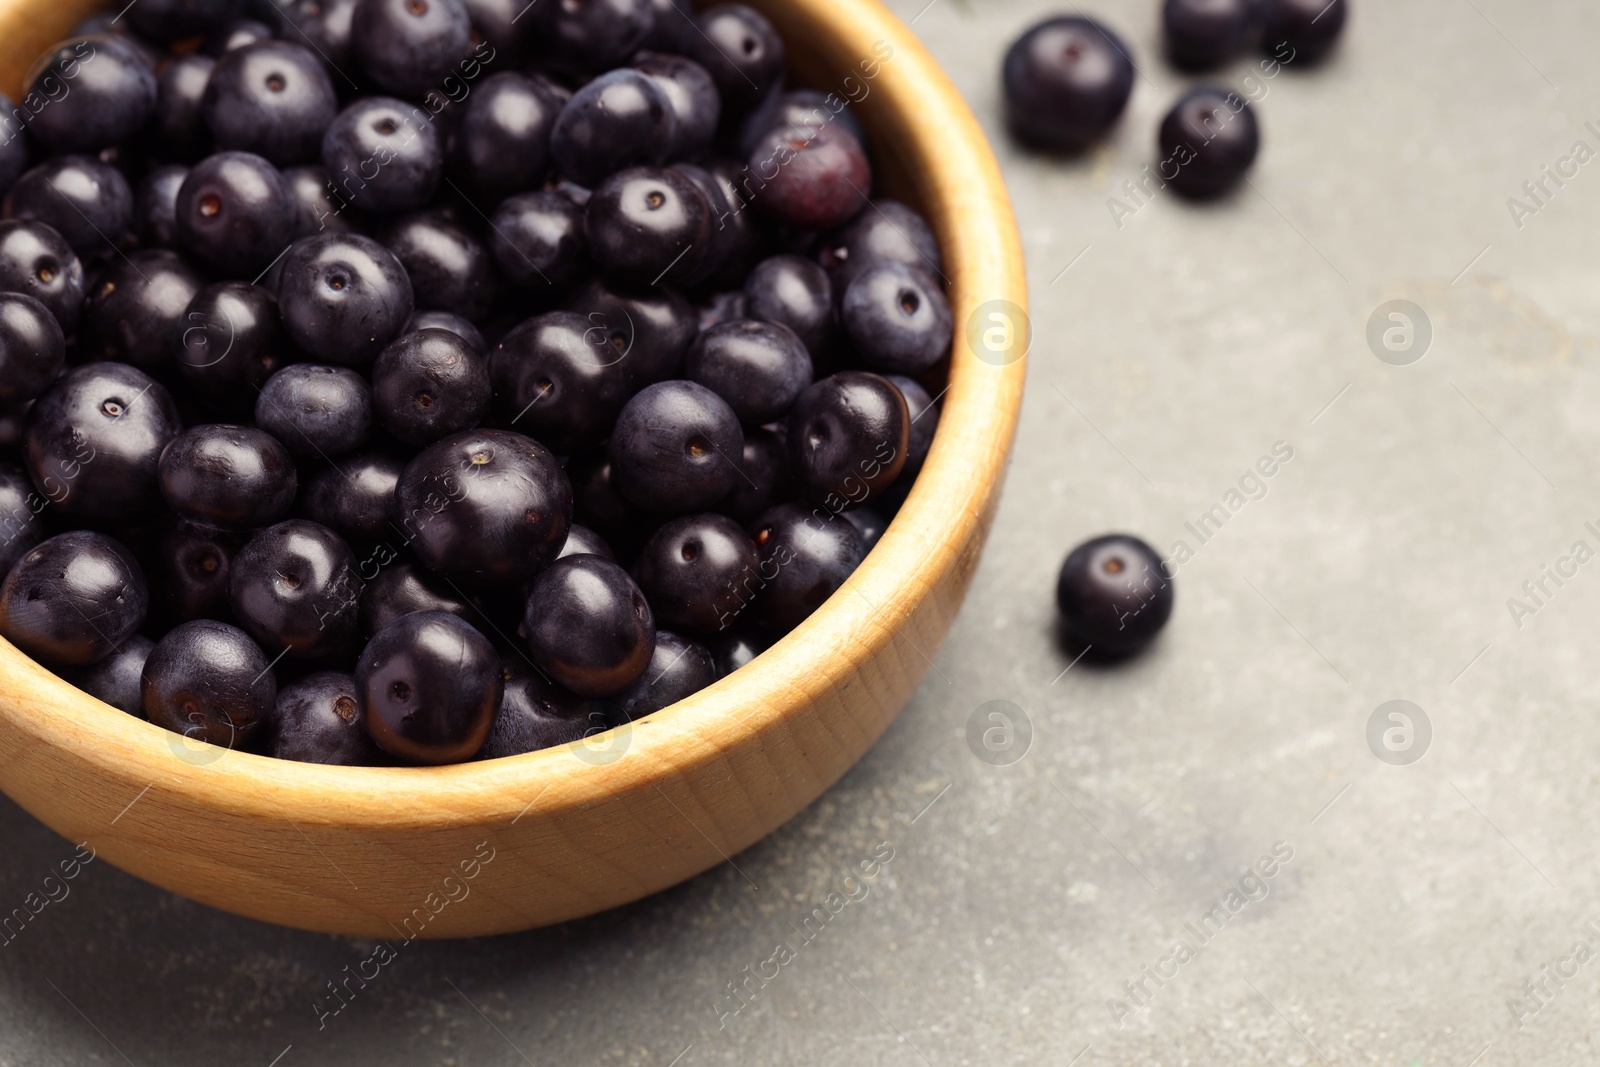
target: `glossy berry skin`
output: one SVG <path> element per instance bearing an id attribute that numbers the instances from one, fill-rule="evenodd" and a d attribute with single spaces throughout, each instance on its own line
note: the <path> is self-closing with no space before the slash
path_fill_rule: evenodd
<path id="1" fill-rule="evenodd" d="M 470 621 L 474 613 L 472 606 L 443 578 L 412 562 L 396 562 L 380 568 L 363 590 L 359 607 L 359 620 L 362 633 L 371 636 L 403 616 L 420 611 L 444 611 Z M 363 564 L 364 569 L 376 567 L 376 559 Z"/>
<path id="2" fill-rule="evenodd" d="M 495 274 L 489 251 L 478 238 L 441 212 L 427 211 L 404 216 L 396 220 L 384 233 L 383 242 L 402 264 L 411 280 L 417 308 L 450 311 L 475 322 L 487 312 L 495 294 Z"/>
<path id="3" fill-rule="evenodd" d="M 14 565 L 0 589 L 0 634 L 31 656 L 50 665 L 81 666 L 102 660 L 140 628 L 148 606 L 148 592 L 143 572 L 131 553 L 119 542 L 101 534 L 81 530 L 60 534 L 33 547 Z"/>
<path id="4" fill-rule="evenodd" d="M 930 276 L 942 277 L 942 259 L 937 241 L 927 222 L 913 210 L 897 201 L 880 200 L 869 203 L 851 221 L 825 237 L 819 244 L 818 261 L 829 272 L 835 293 L 843 293 L 858 274 L 867 269 L 886 263 L 899 263 L 926 271 Z"/>
<path id="5" fill-rule="evenodd" d="M 47 224 L 29 220 L 0 220 L 0 291 L 21 293 L 33 297 L 50 310 L 67 335 L 76 330 L 85 291 L 85 277 L 81 262 L 62 236 Z"/>
<path id="6" fill-rule="evenodd" d="M 177 245 L 176 226 L 176 206 L 177 194 L 188 172 L 188 167 L 181 164 L 165 164 L 148 171 L 135 191 L 135 209 L 141 242 L 145 245 L 161 248 L 173 248 Z"/>
<path id="7" fill-rule="evenodd" d="M 837 512 L 888 488 L 904 469 L 909 443 L 909 412 L 903 396 L 893 384 L 878 375 L 859 371 L 842 371 L 810 386 L 795 404 L 788 421 L 789 466 L 804 497 Z"/>
<path id="8" fill-rule="evenodd" d="M 475 758 L 479 760 L 503 758 L 580 741 L 591 733 L 608 728 L 609 722 L 590 700 L 579 697 L 542 678 L 521 657 L 503 659 L 504 692 L 487 740 Z"/>
<path id="9" fill-rule="evenodd" d="M 333 84 L 322 60 L 308 48 L 289 40 L 263 40 L 230 50 L 219 59 L 205 89 L 201 105 L 202 117 L 218 149 L 254 152 L 279 167 L 319 159 L 323 135 L 339 109 Z"/>
<path id="10" fill-rule="evenodd" d="M 734 629 L 726 632 L 711 640 L 708 649 L 712 655 L 718 678 L 724 677 L 747 665 L 771 645 L 759 632 L 747 629 Z"/>
<path id="11" fill-rule="evenodd" d="M 872 370 L 912 375 L 921 374 L 933 367 L 951 351 L 953 319 L 947 299 L 936 280 L 917 268 L 891 262 L 860 272 L 843 295 L 840 316 L 843 329 L 860 361 Z"/>
<path id="12" fill-rule="evenodd" d="M 214 409 L 243 416 L 255 408 L 261 387 L 292 354 L 280 324 L 277 303 L 265 288 L 242 281 L 216 282 L 200 290 L 190 302 L 173 334 L 176 340 L 175 369 L 180 382 Z"/>
<path id="13" fill-rule="evenodd" d="M 585 526 L 574 523 L 569 529 L 568 536 L 557 558 L 580 554 L 593 554 L 615 561 L 615 557 L 609 545 L 599 533 Z"/>
<path id="14" fill-rule="evenodd" d="M 304 515 L 336 531 L 350 543 L 364 548 L 389 539 L 402 540 L 404 531 L 393 518 L 396 491 L 406 458 L 382 449 L 367 449 L 342 457 L 308 477 L 302 503 Z"/>
<path id="15" fill-rule="evenodd" d="M 1135 72 L 1126 44 L 1100 24 L 1080 16 L 1059 16 L 1034 25 L 1013 44 L 1005 57 L 1002 74 L 1007 119 L 1014 133 L 1024 141 L 1042 148 L 1071 152 L 1080 151 L 1106 135 L 1122 115 L 1131 93 Z"/>
<path id="16" fill-rule="evenodd" d="M 341 200 L 337 199 L 330 188 L 331 180 L 326 168 L 319 163 L 286 168 L 282 173 L 282 177 L 300 213 L 293 233 L 297 236 L 310 236 L 324 231 L 347 232 L 356 228 L 360 213 Z"/>
<path id="17" fill-rule="evenodd" d="M 907 454 L 906 471 L 913 474 L 920 470 L 931 448 L 938 424 L 939 412 L 931 395 L 921 384 L 911 378 L 900 375 L 886 375 L 887 379 L 899 390 L 906 402 L 910 421 Z"/>
<path id="18" fill-rule="evenodd" d="M 149 372 L 164 368 L 173 362 L 174 338 L 190 304 L 203 285 L 201 278 L 179 254 L 163 249 L 139 250 L 111 261 L 86 299 L 79 331 L 79 351 L 90 358 L 127 363 Z"/>
<path id="19" fill-rule="evenodd" d="M 218 30 L 239 16 L 242 5 L 236 0 L 154 0 L 150 4 L 141 0 L 126 12 L 132 27 L 140 37 L 153 42 L 169 42 Z"/>
<path id="20" fill-rule="evenodd" d="M 45 535 L 45 527 L 39 516 L 45 505 L 44 498 L 37 495 L 25 472 L 14 464 L 0 462 L 0 572 L 8 572 L 18 559 L 42 540 Z"/>
<path id="21" fill-rule="evenodd" d="M 870 507 L 860 507 L 843 512 L 841 517 L 850 522 L 861 535 L 865 552 L 870 552 L 881 538 L 887 527 L 887 520 L 878 512 Z"/>
<path id="22" fill-rule="evenodd" d="M 488 585 L 525 580 L 539 572 L 555 558 L 565 540 L 572 516 L 572 489 L 551 451 L 527 436 L 500 430 L 481 429 L 462 432 L 426 447 L 407 465 L 396 491 L 395 520 L 419 560 L 437 572 L 466 585 Z"/>
<path id="23" fill-rule="evenodd" d="M 719 4 L 701 12 L 696 18 L 697 33 L 685 34 L 689 55 L 704 67 L 716 83 L 726 108 L 735 114 L 747 111 L 780 85 L 786 63 L 786 53 L 783 40 L 764 16 L 741 3 Z"/>
<path id="24" fill-rule="evenodd" d="M 290 243 L 298 208 L 276 168 L 261 156 L 246 152 L 220 152 L 193 165 L 179 190 L 176 206 L 176 229 L 180 247 L 202 263 L 225 276 L 251 279 L 271 265 Z"/>
<path id="25" fill-rule="evenodd" d="M 5 195 L 3 210 L 6 219 L 33 219 L 51 226 L 62 236 L 78 256 L 85 258 L 115 256 L 118 248 L 131 246 L 134 228 L 132 191 L 121 170 L 90 155 L 63 155 L 48 160 L 22 174 Z"/>
<path id="26" fill-rule="evenodd" d="M 587 240 L 584 231 L 584 208 L 560 192 L 543 190 L 509 196 L 493 211 L 488 239 L 493 258 L 503 276 L 515 286 L 546 288 L 566 283 L 576 277 L 586 262 Z"/>
<path id="27" fill-rule="evenodd" d="M 724 400 L 703 386 L 688 381 L 669 381 L 646 387 L 629 400 L 618 417 L 608 448 L 615 484 L 623 496 L 640 508 L 663 516 L 707 510 L 727 495 L 740 475 L 734 463 L 742 448 L 743 439 L 737 416 Z"/>
<path id="28" fill-rule="evenodd" d="M 584 315 L 592 328 L 603 331 L 606 339 L 622 358 L 635 390 L 680 375 L 687 350 L 699 332 L 696 309 L 674 290 L 666 286 L 644 287 L 613 287 L 596 278 L 569 299 L 568 308 Z"/>
<path id="29" fill-rule="evenodd" d="M 1163 25 L 1166 53 L 1171 62 L 1182 69 L 1195 71 L 1211 69 L 1223 65 L 1245 49 L 1257 27 L 1258 0 L 1166 0 L 1163 9 Z"/>
<path id="30" fill-rule="evenodd" d="M 515 193 L 532 190 L 542 181 L 550 165 L 550 136 L 564 103 L 545 81 L 513 71 L 502 71 L 481 79 L 466 100 L 460 122 L 452 136 L 451 157 L 464 182 L 473 192 L 491 203 Z"/>
<path id="31" fill-rule="evenodd" d="M 585 229 L 592 260 L 609 277 L 651 286 L 663 282 L 675 284 L 697 275 L 714 226 L 711 209 L 700 189 L 676 171 L 669 168 L 638 167 L 615 173 L 596 188 L 585 209 Z"/>
<path id="32" fill-rule="evenodd" d="M 774 636 L 786 633 L 805 620 L 848 579 L 865 555 L 865 545 L 857 528 L 839 515 L 818 515 L 800 504 L 782 504 L 761 515 L 750 528 L 760 555 L 759 576 L 763 583 L 753 605 L 759 623 Z"/>
<path id="33" fill-rule="evenodd" d="M 256 424 L 276 437 L 290 453 L 300 457 L 329 459 L 356 449 L 367 441 L 373 418 L 371 387 L 365 377 L 350 369 L 314 364 L 294 364 L 275 373 L 261 388 L 255 407 Z"/>
<path id="34" fill-rule="evenodd" d="M 412 332 L 428 328 L 448 330 L 465 340 L 477 351 L 486 351 L 486 346 L 482 333 L 473 323 L 454 313 L 435 310 L 416 311 L 402 332 Z"/>
<path id="35" fill-rule="evenodd" d="M 156 105 L 156 77 L 151 68 L 131 46 L 111 35 L 92 38 L 70 38 L 60 42 L 37 60 L 25 93 L 48 101 L 27 123 L 28 131 L 53 154 L 93 152 L 122 143 L 141 131 Z"/>
<path id="36" fill-rule="evenodd" d="M 248 750 L 270 714 L 277 696 L 277 684 L 267 658 L 245 632 L 229 624 L 212 620 L 194 620 L 177 626 L 158 641 L 146 659 L 141 678 L 142 707 L 149 721 L 190 739 L 236 750 Z"/>
<path id="37" fill-rule="evenodd" d="M 674 116 L 674 135 L 666 157 L 672 160 L 691 160 L 699 158 L 710 149 L 721 117 L 721 100 L 714 82 L 704 68 L 692 60 L 676 54 L 645 51 L 634 56 L 630 65 L 655 79 L 665 95 Z"/>
<path id="38" fill-rule="evenodd" d="M 789 327 L 753 319 L 732 319 L 703 332 L 690 349 L 686 360 L 685 377 L 710 389 L 724 399 L 744 424 L 756 427 L 785 417 L 797 398 L 812 382 L 813 364 L 805 346 Z"/>
<path id="39" fill-rule="evenodd" d="M 1181 97 L 1161 123 L 1158 136 L 1162 175 L 1177 193 L 1195 199 L 1214 198 L 1234 188 L 1243 178 L 1258 154 L 1260 141 L 1259 129 L 1253 109 L 1245 99 L 1227 90 L 1203 87 L 1192 90 Z"/>
<path id="40" fill-rule="evenodd" d="M 485 63 L 494 62 L 498 68 L 525 66 L 536 29 L 533 19 L 522 20 L 521 16 L 527 11 L 526 5 L 515 0 L 463 0 L 472 28 L 472 40 L 481 42 L 475 54 L 481 54 Z"/>
<path id="41" fill-rule="evenodd" d="M 353 366 L 367 366 L 400 331 L 413 312 L 413 291 L 404 267 L 395 256 L 375 240 L 357 233 L 325 233 L 300 240 L 285 256 L 283 278 L 279 288 L 280 315 L 289 337 L 309 355 L 330 363 Z"/>
<path id="42" fill-rule="evenodd" d="M 422 109 L 389 97 L 364 97 L 344 109 L 325 130 L 322 143 L 322 161 L 334 182 L 338 198 L 363 211 L 389 212 L 409 210 L 425 206 L 434 196 L 443 168 L 442 146 L 438 129 Z"/>
<path id="43" fill-rule="evenodd" d="M 814 358 L 829 351 L 837 331 L 834 309 L 833 287 L 826 271 L 814 261 L 797 255 L 783 254 L 764 259 L 754 267 L 745 281 L 746 314 L 751 318 L 784 326 L 796 334 Z"/>
<path id="44" fill-rule="evenodd" d="M 550 155 L 561 174 L 585 188 L 594 188 L 608 176 L 629 167 L 663 163 L 675 133 L 675 117 L 669 101 L 656 80 L 641 71 L 623 68 L 601 75 L 578 90 L 564 106 L 551 132 Z"/>
<path id="45" fill-rule="evenodd" d="M 202 116 L 202 100 L 216 63 L 214 57 L 193 53 L 172 57 L 157 75 L 157 98 L 149 129 L 164 152 L 173 158 L 187 161 L 206 155 L 211 136 Z"/>
<path id="46" fill-rule="evenodd" d="M 471 50 L 471 26 L 467 10 L 459 0 L 357 0 L 352 21 L 352 53 L 360 69 L 379 88 L 399 96 L 417 98 L 438 85 Z"/>
<path id="47" fill-rule="evenodd" d="M 33 153 L 29 140 L 23 133 L 23 124 L 13 116 L 19 107 L 7 96 L 0 92 L 0 197 L 30 165 Z"/>
<path id="48" fill-rule="evenodd" d="M 35 399 L 59 376 L 65 365 L 66 345 L 60 325 L 47 307 L 33 297 L 19 293 L 0 292 L 0 403 L 13 404 Z"/>
<path id="49" fill-rule="evenodd" d="M 650 538 L 633 567 L 634 576 L 651 606 L 658 624 L 690 633 L 711 634 L 727 628 L 740 615 L 761 584 L 757 575 L 759 559 L 754 543 L 738 523 L 723 514 L 703 513 L 668 521 Z"/>
<path id="50" fill-rule="evenodd" d="M 489 412 L 491 389 L 488 359 L 458 335 L 445 330 L 428 329 L 401 335 L 381 352 L 372 369 L 373 412 L 380 426 L 391 436 L 409 445 L 423 445 L 479 424 Z"/>
<path id="51" fill-rule="evenodd" d="M 233 558 L 248 538 L 244 535 L 222 531 L 210 526 L 175 518 L 162 534 L 152 554 L 147 557 L 158 614 L 179 622 L 199 618 L 210 618 L 226 621 L 232 616 L 227 592 Z"/>
<path id="52" fill-rule="evenodd" d="M 840 95 L 807 89 L 800 89 L 769 95 L 758 108 L 747 116 L 740 129 L 739 154 L 746 157 L 753 151 L 757 143 L 771 130 L 785 126 L 802 126 L 818 128 L 833 125 L 852 136 L 865 148 L 869 142 L 859 120 Z"/>
<path id="53" fill-rule="evenodd" d="M 806 229 L 828 230 L 847 222 L 864 206 L 873 176 L 860 142 L 838 126 L 813 127 L 789 126 L 774 129 L 757 142 L 747 161 L 751 174 L 756 176 L 755 206 L 778 224 Z"/>
<path id="54" fill-rule="evenodd" d="M 138 369 L 119 363 L 99 363 L 73 368 L 51 385 L 30 410 L 24 433 L 24 453 L 30 478 L 58 513 L 82 521 L 124 523 L 144 515 L 160 504 L 156 465 L 163 447 L 182 429 L 176 405 L 164 387 Z"/>
<path id="55" fill-rule="evenodd" d="M 732 491 L 718 503 L 717 509 L 743 523 L 749 523 L 769 508 L 786 499 L 791 488 L 786 444 L 780 435 L 766 428 L 748 428 L 738 466 L 742 476 L 734 484 Z"/>
<path id="56" fill-rule="evenodd" d="M 141 679 L 144 665 L 155 643 L 152 639 L 135 633 L 103 659 L 91 665 L 65 670 L 63 677 L 84 692 L 121 711 L 144 718 Z"/>
<path id="57" fill-rule="evenodd" d="M 352 675 L 336 671 L 324 671 L 313 673 L 279 690 L 272 711 L 265 724 L 266 752 L 275 758 L 300 762 L 342 766 L 372 766 L 382 762 L 382 755 L 366 732 L 360 716 L 360 689 Z"/>
<path id="58" fill-rule="evenodd" d="M 279 36 L 285 39 L 305 43 L 326 60 L 335 71 L 349 63 L 355 0 L 285 0 L 276 5 L 280 27 Z"/>
<path id="59" fill-rule="evenodd" d="M 579 74 L 607 70 L 620 65 L 641 46 L 653 23 L 653 14 L 647 0 L 570 0 L 561 4 L 547 4 L 534 8 L 532 17 L 546 38 L 545 50 L 551 62 L 565 70 Z"/>
<path id="60" fill-rule="evenodd" d="M 499 658 L 489 640 L 460 618 L 444 612 L 427 611 L 406 615 L 375 635 L 362 651 L 355 670 L 366 731 L 379 748 L 400 759 L 417 764 L 445 764 L 467 761 L 484 745 L 505 686 Z"/>
<path id="61" fill-rule="evenodd" d="M 655 623 L 650 607 L 637 585 L 619 565 L 598 556 L 585 554 L 558 558 L 528 586 L 521 633 L 528 652 L 541 671 L 579 696 L 604 697 L 622 693 L 646 671 L 655 643 Z"/>
<path id="62" fill-rule="evenodd" d="M 332 530 L 311 521 L 292 519 L 271 526 L 252 537 L 233 559 L 229 582 L 230 603 L 239 625 L 274 655 L 284 650 L 294 658 L 314 658 L 348 652 L 357 637 L 358 604 L 362 584 L 357 574 L 355 559 L 348 545 Z"/>
<path id="63" fill-rule="evenodd" d="M 1078 546 L 1067 556 L 1058 579 L 1056 598 L 1063 628 L 1070 638 L 1100 653 L 1115 656 L 1131 654 L 1148 645 L 1165 625 L 1173 609 L 1174 587 L 1158 554 L 1148 544 L 1133 536 L 1116 534 L 1097 537 Z"/>
<path id="64" fill-rule="evenodd" d="M 1283 62 L 1297 62 L 1314 63 L 1326 56 L 1338 41 L 1348 17 L 1349 5 L 1345 0 L 1262 0 L 1263 30 L 1262 41 L 1265 51 Z"/>
<path id="65" fill-rule="evenodd" d="M 200 48 L 203 53 L 215 57 L 220 57 L 232 51 L 260 41 L 272 39 L 274 35 L 273 28 L 253 18 L 239 18 L 220 27 L 208 36 Z"/>
<path id="66" fill-rule="evenodd" d="M 252 529 L 268 525 L 284 517 L 292 507 L 298 487 L 297 472 L 291 455 L 275 437 L 254 427 L 217 424 L 190 427 L 167 444 L 161 455 L 158 469 L 162 494 L 170 507 L 183 518 L 228 529 Z"/>
<path id="67" fill-rule="evenodd" d="M 649 666 L 641 676 L 625 691 L 607 702 L 611 717 L 621 722 L 632 722 L 683 700 L 716 681 L 718 676 L 713 656 L 704 646 L 666 630 L 659 630 Z"/>
<path id="68" fill-rule="evenodd" d="M 610 431 L 631 390 L 624 357 L 608 342 L 605 333 L 577 312 L 556 311 L 530 319 L 512 330 L 497 346 L 490 361 L 498 425 L 530 435 L 558 453 L 567 455 L 583 444 L 598 442 Z"/>

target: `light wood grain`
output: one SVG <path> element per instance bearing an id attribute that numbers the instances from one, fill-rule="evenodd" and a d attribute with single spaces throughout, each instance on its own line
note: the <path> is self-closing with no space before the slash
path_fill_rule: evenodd
<path id="1" fill-rule="evenodd" d="M 1023 390 L 1025 359 L 998 366 L 977 359 L 966 343 L 965 324 L 978 305 L 998 298 L 1026 305 L 1024 270 L 1014 219 L 998 167 L 963 100 L 909 30 L 875 0 L 749 0 L 779 25 L 802 83 L 863 98 L 859 106 L 890 188 L 926 211 L 941 241 L 958 333 L 940 428 L 923 474 L 877 548 L 838 594 L 763 657 L 706 690 L 577 752 L 566 748 L 480 764 L 428 769 L 344 769 L 295 764 L 194 745 L 86 697 L 0 640 L 0 789 L 65 837 L 90 843 L 102 858 L 149 881 L 215 907 L 295 927 L 388 939 L 481 935 L 558 922 L 635 900 L 724 862 L 803 809 L 862 756 L 906 703 L 944 637 L 967 589 L 996 506 Z M 0 57 L 11 86 L 30 56 L 92 6 L 77 0 L 0 0 Z M 861 67 L 886 47 L 894 53 L 869 80 Z"/>

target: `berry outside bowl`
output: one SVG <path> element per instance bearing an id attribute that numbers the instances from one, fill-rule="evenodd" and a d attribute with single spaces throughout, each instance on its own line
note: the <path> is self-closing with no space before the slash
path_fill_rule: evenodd
<path id="1" fill-rule="evenodd" d="M 876 0 L 747 0 L 770 17 L 787 41 L 794 82 L 848 97 L 871 134 L 879 190 L 923 209 L 940 239 L 957 333 L 938 434 L 924 471 L 882 540 L 845 586 L 804 623 L 749 665 L 685 701 L 587 742 L 506 759 L 440 768 L 337 768 L 280 761 L 192 742 L 89 698 L 0 639 L 0 789 L 54 830 L 138 877 L 219 909 L 298 928 L 368 937 L 464 937 L 519 930 L 597 913 L 679 883 L 747 848 L 810 804 L 867 751 L 914 692 L 961 604 L 995 511 L 1021 401 L 1028 340 L 1024 270 L 1017 231 L 998 165 L 965 102 L 910 30 Z M 32 58 L 98 6 L 90 0 L 0 0 L 0 89 L 13 97 Z"/>

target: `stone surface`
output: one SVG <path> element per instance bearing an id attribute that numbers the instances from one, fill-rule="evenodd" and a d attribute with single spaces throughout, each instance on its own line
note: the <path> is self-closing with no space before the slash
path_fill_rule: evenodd
<path id="1" fill-rule="evenodd" d="M 1006 502 L 968 604 L 921 691 L 873 752 L 817 805 L 732 863 L 639 905 L 556 929 L 471 943 L 410 945 L 336 1015 L 327 986 L 370 955 L 371 945 L 271 928 L 218 914 L 92 863 L 0 953 L 0 1064 L 385 1064 L 1037 1064 L 1239 1067 L 1320 1064 L 1568 1067 L 1598 1060 L 1600 960 L 1563 964 L 1579 939 L 1600 952 L 1594 826 L 1600 563 L 1587 564 L 1516 619 L 1506 603 L 1581 540 L 1600 550 L 1600 483 L 1587 464 L 1600 450 L 1599 268 L 1587 236 L 1600 230 L 1600 162 L 1583 167 L 1518 227 L 1506 202 L 1583 141 L 1600 150 L 1600 12 L 1571 0 L 1356 4 L 1343 49 L 1322 69 L 1264 75 L 1244 61 L 1214 78 L 1258 96 L 1265 148 L 1249 185 L 1223 204 L 1195 208 L 1164 194 L 1139 207 L 1121 189 L 1151 159 L 1158 118 L 1188 83 L 1158 60 L 1157 0 L 1095 5 L 1134 47 L 1142 76 L 1115 141 L 1079 161 L 1030 158 L 1009 147 L 997 124 L 997 62 L 1006 43 L 1052 4 L 894 0 L 943 60 L 1001 146 L 1029 248 L 1036 333 L 1028 398 Z M 1072 663 L 1052 642 L 1049 583 L 1071 543 L 1112 528 L 1138 532 L 1166 552 L 1186 541 L 1174 621 L 1151 654 L 1113 670 Z M 73 848 L 0 801 L 0 905 L 18 905 Z M 1432 349 L 1408 367 L 1378 360 L 1364 339 L 1370 314 L 1392 298 L 1415 302 L 1432 322 Z M 1432 723 L 1431 747 L 1410 766 L 1380 761 L 1367 744 L 1368 719 L 1390 699 L 1412 700 Z M 969 719 L 997 699 L 1021 708 L 1032 734 L 1026 755 L 1007 766 L 1006 723 L 979 715 L 980 760 L 967 745 Z M 1172 978 L 1172 946 L 1221 901 L 1226 922 Z M 806 943 L 796 928 L 831 889 L 856 895 Z M 1292 857 L 1226 907 L 1242 871 L 1281 844 Z M 736 1015 L 726 989 L 749 969 L 778 973 Z M 1535 1003 L 1523 987 L 1548 964 L 1577 975 Z M 841 879 L 885 841 L 894 857 L 868 882 Z M 1269 479 L 1240 481 L 1280 441 L 1294 453 Z M 1227 520 L 1204 544 L 1185 527 L 1216 504 Z M 799 947 L 788 963 L 766 965 L 780 941 Z"/>

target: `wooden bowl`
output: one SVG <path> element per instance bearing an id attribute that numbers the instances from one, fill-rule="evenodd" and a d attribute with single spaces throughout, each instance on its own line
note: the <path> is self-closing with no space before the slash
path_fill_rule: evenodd
<path id="1" fill-rule="evenodd" d="M 995 510 L 1022 395 L 1027 337 L 1024 270 L 1014 218 L 996 161 L 963 100 L 908 28 L 875 0 L 746 0 L 769 16 L 787 40 L 796 82 L 845 95 L 871 132 L 882 173 L 877 187 L 924 209 L 941 242 L 957 335 L 937 439 L 914 489 L 879 544 L 844 587 L 812 617 L 751 664 L 687 700 L 587 743 L 494 761 L 441 768 L 337 768 L 287 762 L 195 744 L 80 693 L 0 639 L 0 789 L 53 829 L 120 868 L 184 896 L 231 912 L 295 927 L 369 937 L 461 937 L 519 930 L 583 916 L 644 897 L 725 861 L 805 808 L 864 754 L 916 689 L 961 603 Z M 0 88 L 14 97 L 28 63 L 98 5 L 95 0 L 0 0 Z"/>

